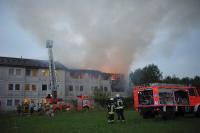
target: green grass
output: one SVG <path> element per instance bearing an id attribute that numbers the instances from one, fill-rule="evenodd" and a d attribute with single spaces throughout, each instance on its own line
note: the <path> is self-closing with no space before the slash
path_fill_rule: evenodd
<path id="1" fill-rule="evenodd" d="M 173 120 L 169 120 L 165 121 L 160 119 L 142 119 L 138 113 L 130 110 L 125 110 L 126 123 L 120 123 L 108 124 L 106 121 L 106 112 L 102 111 L 77 112 L 65 112 L 57 113 L 54 118 L 50 118 L 46 116 L 26 116 L 20 117 L 13 114 L 5 114 L 0 116 L 0 132 L 3 133 L 31 133 L 29 132 L 38 133 L 95 133 L 173 133 L 171 132 L 178 133 L 185 133 L 200 132 L 200 118 L 196 118 L 191 116 L 189 117 L 180 117 Z"/>

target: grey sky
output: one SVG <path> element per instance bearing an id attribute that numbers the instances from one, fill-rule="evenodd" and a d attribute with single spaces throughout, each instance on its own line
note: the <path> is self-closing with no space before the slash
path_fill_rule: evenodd
<path id="1" fill-rule="evenodd" d="M 139 67 L 143 67 L 149 63 L 153 63 L 159 66 L 164 75 L 171 75 L 175 74 L 179 76 L 189 76 L 200 75 L 199 51 L 200 49 L 200 16 L 200 0 L 109 0 L 37 0 L 0 0 L 0 39 L 1 43 L 0 56 L 6 56 L 43 59 L 47 59 L 47 51 L 45 48 L 45 42 L 48 38 L 54 40 L 54 55 L 57 60 L 69 67 L 92 69 L 97 69 L 108 72 L 122 72 L 127 73 L 130 69 L 134 70 Z"/>

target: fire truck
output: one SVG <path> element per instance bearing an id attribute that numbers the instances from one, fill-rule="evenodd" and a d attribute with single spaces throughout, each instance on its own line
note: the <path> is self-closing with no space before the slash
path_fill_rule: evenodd
<path id="1" fill-rule="evenodd" d="M 139 112 L 143 117 L 144 118 L 148 118 L 157 116 L 161 116 L 164 119 L 168 119 L 173 118 L 177 115 L 182 115 L 192 113 L 196 115 L 198 117 L 200 117 L 200 95 L 195 87 L 172 84 L 163 84 L 156 83 L 146 86 L 136 86 L 133 88 L 134 104 L 134 109 Z"/>
<path id="2" fill-rule="evenodd" d="M 94 108 L 93 104 L 94 106 L 94 100 L 92 99 L 88 96 L 77 96 L 78 100 L 77 98 L 77 109 L 78 111 L 92 109 Z"/>

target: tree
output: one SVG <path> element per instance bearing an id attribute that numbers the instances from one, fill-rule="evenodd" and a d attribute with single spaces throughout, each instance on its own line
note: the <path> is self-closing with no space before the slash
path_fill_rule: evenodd
<path id="1" fill-rule="evenodd" d="M 131 81 L 134 85 L 138 85 L 141 84 L 142 70 L 140 69 L 136 69 L 134 73 L 132 71 L 129 76 L 130 80 L 130 83 Z"/>
<path id="2" fill-rule="evenodd" d="M 149 64 L 151 65 L 145 66 L 142 70 L 142 72 L 141 83 L 144 84 L 159 82 L 160 82 L 162 78 L 162 74 L 157 66 L 153 64 Z"/>
<path id="3" fill-rule="evenodd" d="M 191 81 L 192 86 L 196 86 L 196 87 L 200 88 L 200 76 L 195 76 Z"/>
<path id="4" fill-rule="evenodd" d="M 157 66 L 153 64 L 151 64 L 146 66 L 142 69 L 137 69 L 133 72 L 135 73 L 131 72 L 129 76 L 130 77 L 130 81 L 135 85 L 147 84 L 150 83 L 161 82 L 162 76 L 162 74 Z"/>
<path id="5" fill-rule="evenodd" d="M 172 76 L 174 77 L 168 76 L 162 80 L 163 83 L 176 84 L 183 84 L 179 78 L 174 75 Z M 186 79 L 182 80 L 185 82 Z"/>

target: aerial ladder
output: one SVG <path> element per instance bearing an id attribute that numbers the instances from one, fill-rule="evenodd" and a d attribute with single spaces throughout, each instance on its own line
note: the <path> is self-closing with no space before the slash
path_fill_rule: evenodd
<path id="1" fill-rule="evenodd" d="M 49 74 L 50 82 L 50 86 L 52 97 L 55 101 L 57 98 L 57 88 L 58 88 L 56 76 L 55 69 L 55 64 L 53 58 L 53 50 L 52 52 L 53 44 L 53 40 L 47 40 L 46 43 L 46 48 L 48 48 L 49 64 Z"/>

